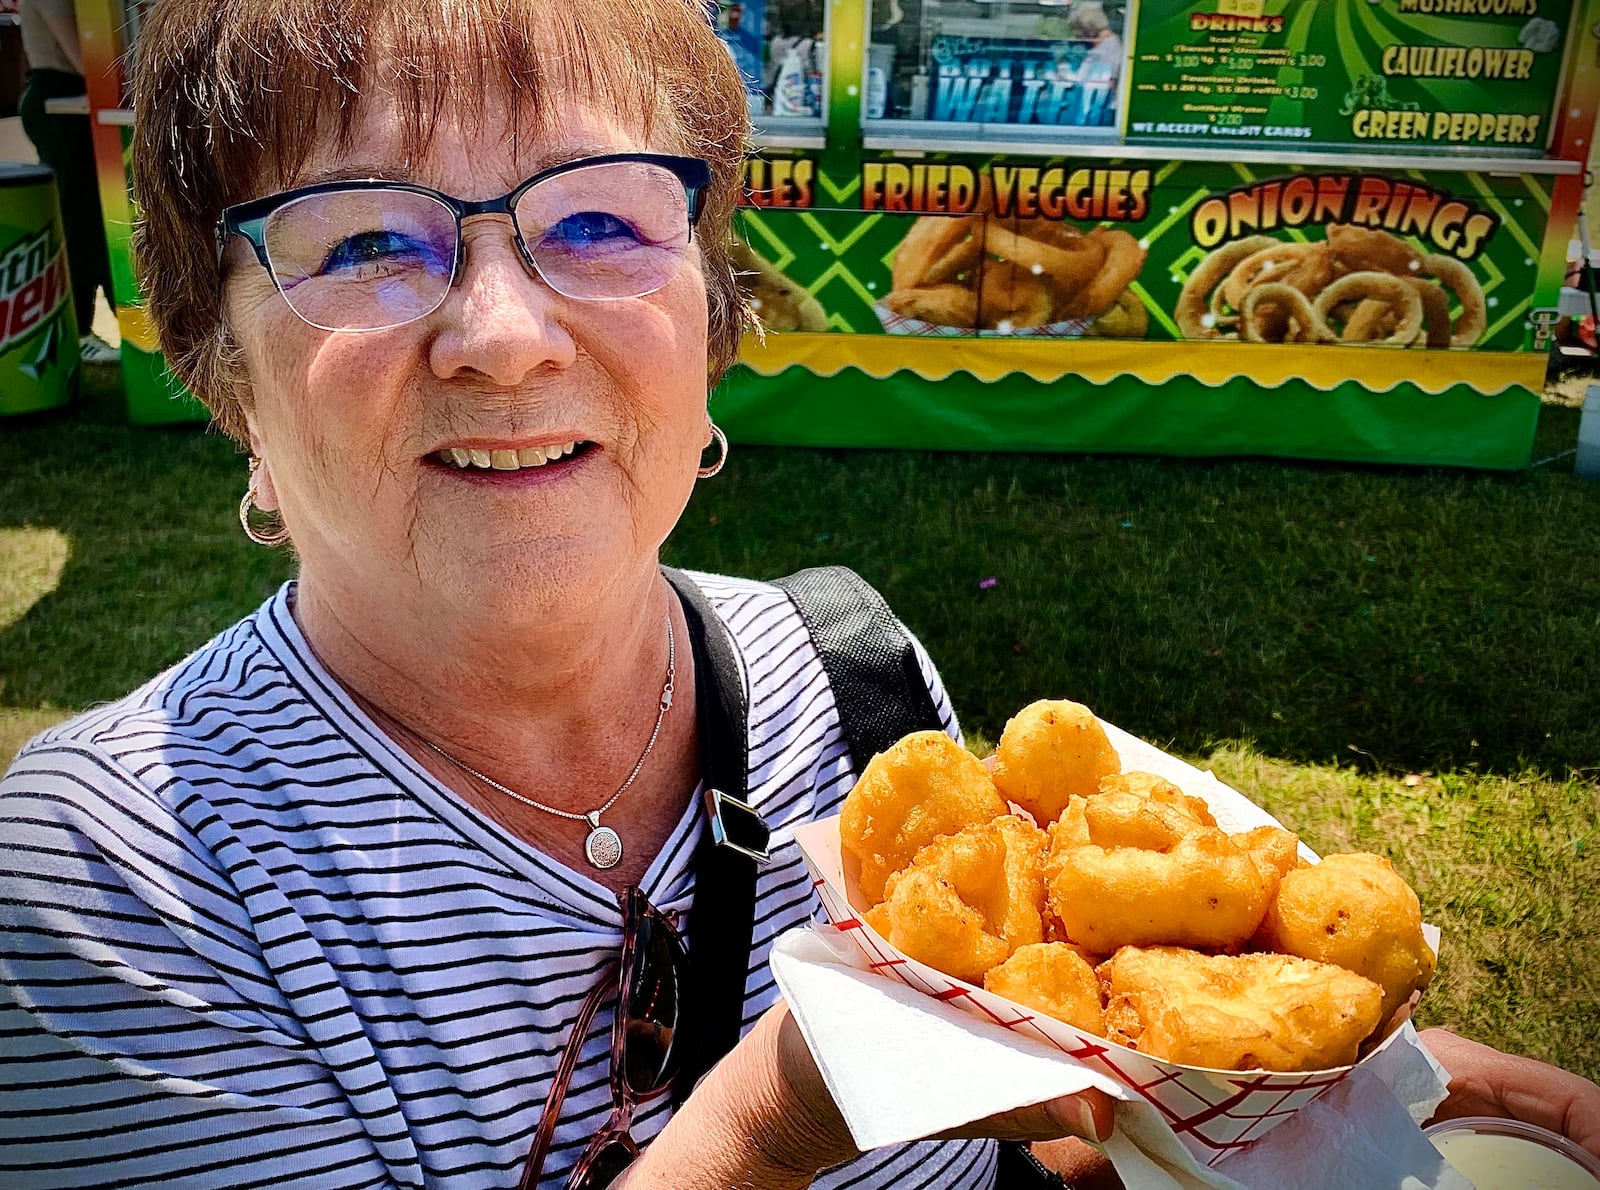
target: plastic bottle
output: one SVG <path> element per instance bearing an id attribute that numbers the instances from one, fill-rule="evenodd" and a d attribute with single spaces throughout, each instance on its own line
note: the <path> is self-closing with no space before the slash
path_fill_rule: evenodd
<path id="1" fill-rule="evenodd" d="M 867 75 L 866 104 L 866 116 L 870 119 L 881 119 L 887 115 L 889 90 L 896 47 L 891 43 L 872 42 L 869 46 L 869 65 Z"/>
<path id="2" fill-rule="evenodd" d="M 924 68 L 919 68 L 912 79 L 909 109 L 909 118 L 913 120 L 926 120 L 928 116 L 929 94 L 929 78 Z"/>

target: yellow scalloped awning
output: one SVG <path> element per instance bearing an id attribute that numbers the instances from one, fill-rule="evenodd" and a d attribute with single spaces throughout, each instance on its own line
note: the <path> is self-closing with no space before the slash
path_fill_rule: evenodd
<path id="1" fill-rule="evenodd" d="M 970 338 L 844 334 L 769 333 L 764 343 L 745 337 L 740 361 L 760 375 L 773 376 L 798 365 L 822 377 L 853 367 L 879 380 L 904 369 L 935 382 L 961 370 L 986 383 L 1019 372 L 1045 384 L 1072 375 L 1100 385 L 1128 375 L 1152 385 L 1186 375 L 1212 388 L 1243 377 L 1272 388 L 1298 379 L 1324 392 L 1353 379 L 1380 393 L 1407 382 L 1430 394 L 1463 385 L 1490 396 L 1512 388 L 1541 391 L 1546 363 L 1543 353 L 1400 349 L 1328 345 L 1306 346 L 1226 342 L 1160 342 L 1110 339 Z"/>

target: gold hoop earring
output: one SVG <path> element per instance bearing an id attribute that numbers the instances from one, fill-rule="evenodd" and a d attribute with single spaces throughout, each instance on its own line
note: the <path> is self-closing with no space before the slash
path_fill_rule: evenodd
<path id="1" fill-rule="evenodd" d="M 281 546 L 289 541 L 289 531 L 274 514 L 262 513 L 266 517 L 271 518 L 274 524 L 263 530 L 252 524 L 250 514 L 256 507 L 257 486 L 261 459 L 252 456 L 249 462 L 249 478 L 246 491 L 239 504 L 239 518 L 245 534 L 254 542 L 264 547 L 273 548 Z"/>
<path id="2" fill-rule="evenodd" d="M 703 466 L 697 469 L 697 476 L 702 479 L 713 477 L 721 471 L 727 460 L 730 450 L 728 440 L 723 430 L 713 422 L 709 422 L 712 439 L 719 447 L 719 454 L 715 462 L 709 466 Z"/>

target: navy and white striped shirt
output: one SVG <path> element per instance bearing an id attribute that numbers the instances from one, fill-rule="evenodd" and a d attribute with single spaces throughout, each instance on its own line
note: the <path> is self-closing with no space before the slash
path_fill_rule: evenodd
<path id="1" fill-rule="evenodd" d="M 287 586 L 256 612 L 132 695 L 44 733 L 20 755 L 0 787 L 0 1186 L 360 1190 L 364 1187 L 491 1188 L 515 1185 L 559 1056 L 583 999 L 619 953 L 621 916 L 615 895 L 483 819 L 392 745 L 317 663 L 292 617 Z M 766 963 L 772 941 L 816 910 L 806 871 L 788 830 L 835 812 L 854 776 L 821 662 L 787 596 L 766 584 L 696 575 L 732 634 L 748 690 L 752 799 L 775 829 L 775 860 L 761 870 L 744 1023 L 747 1029 L 778 997 Z M 826 1188 L 990 1188 L 994 1179 L 994 1145 L 966 1141 L 878 1149 L 817 1179 Z M 556 1188 L 609 1111 L 609 1007 L 595 1019 L 565 1103 L 543 1185 Z M 692 856 L 703 824 L 695 800 L 642 881 L 657 908 L 686 912 L 693 897 Z M 643 1108 L 633 1127 L 641 1143 L 661 1130 L 672 1111 L 665 1097 Z M 955 716 L 926 656 L 923 669 L 951 733 Z"/>

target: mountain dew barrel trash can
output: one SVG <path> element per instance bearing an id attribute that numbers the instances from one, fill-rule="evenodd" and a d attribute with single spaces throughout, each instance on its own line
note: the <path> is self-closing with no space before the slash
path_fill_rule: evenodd
<path id="1" fill-rule="evenodd" d="M 72 303 L 64 236 L 53 172 L 43 165 L 0 161 L 0 415 L 30 413 L 66 405 L 74 395 L 79 375 L 79 332 Z"/>

